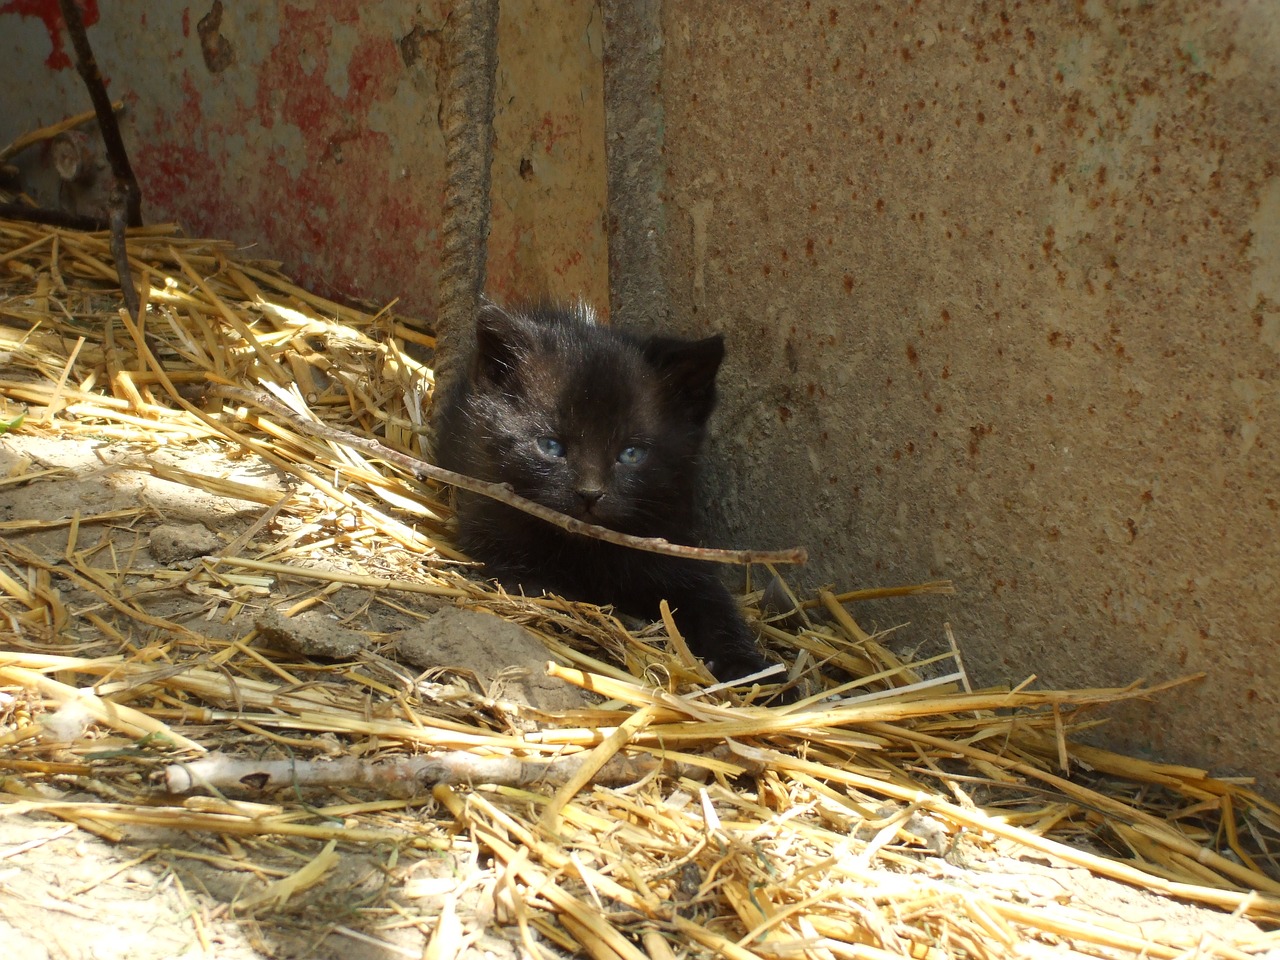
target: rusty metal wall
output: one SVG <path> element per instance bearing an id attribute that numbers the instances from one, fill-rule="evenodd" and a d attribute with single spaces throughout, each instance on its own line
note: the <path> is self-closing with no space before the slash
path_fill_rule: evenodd
<path id="1" fill-rule="evenodd" d="M 637 108 L 648 92 L 610 89 L 610 112 L 653 143 L 616 158 L 638 171 L 650 205 L 633 200 L 627 222 L 653 233 L 612 236 L 614 261 L 635 261 L 647 296 L 618 276 L 618 319 L 725 332 L 731 351 L 716 432 L 717 475 L 709 501 L 726 539 L 759 544 L 806 542 L 816 557 L 806 576 L 852 586 L 954 579 L 958 598 L 860 607 L 855 613 L 869 629 L 914 621 L 892 639 L 906 647 L 934 642 L 951 620 L 976 681 L 1091 686 L 1205 673 L 1205 680 L 1120 712 L 1096 737 L 1155 756 L 1255 776 L 1264 791 L 1280 796 L 1280 255 L 1280 5 L 1272 0 L 1076 3 L 748 4 L 715 0 L 606 5 L 636 40 L 607 54 L 638 79 L 646 69 L 627 49 L 659 48 L 662 62 L 648 114 Z"/>
<path id="2" fill-rule="evenodd" d="M 327 294 L 385 301 L 399 296 L 403 309 L 431 316 L 435 306 L 444 179 L 444 145 L 439 123 L 449 0 L 409 4 L 362 3 L 357 0 L 302 0 L 287 4 L 183 3 L 128 0 L 103 5 L 90 0 L 85 11 L 89 33 L 112 96 L 124 100 L 123 131 L 143 192 L 147 220 L 178 220 L 190 233 L 232 238 L 284 263 L 301 281 Z M 499 297 L 530 291 L 560 296 L 584 295 L 607 310 L 607 257 L 604 237 L 605 175 L 600 13 L 591 1 L 504 0 L 500 20 L 493 177 L 493 225 L 489 253 L 490 290 Z M 0 76 L 8 108 L 0 114 L 0 143 L 89 107 L 82 85 L 63 48 L 56 0 L 0 4 Z M 56 206 L 61 192 L 46 155 L 31 151 L 18 158 L 40 202 Z M 78 204 L 91 209 L 101 191 L 85 190 Z"/>

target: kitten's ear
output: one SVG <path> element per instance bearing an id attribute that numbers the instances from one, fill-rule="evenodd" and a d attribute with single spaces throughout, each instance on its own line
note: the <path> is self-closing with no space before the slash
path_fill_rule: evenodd
<path id="1" fill-rule="evenodd" d="M 715 380 L 725 352 L 723 337 L 718 335 L 695 341 L 658 337 L 650 338 L 645 344 L 645 356 L 663 376 L 664 384 L 671 392 L 678 408 L 684 410 L 698 423 L 704 423 L 710 415 L 716 401 Z"/>
<path id="2" fill-rule="evenodd" d="M 477 314 L 476 329 L 476 347 L 471 370 L 472 379 L 477 385 L 504 388 L 516 383 L 522 359 L 530 353 L 533 342 L 533 335 L 524 319 L 507 311 L 495 304 L 486 302 L 481 305 Z"/>

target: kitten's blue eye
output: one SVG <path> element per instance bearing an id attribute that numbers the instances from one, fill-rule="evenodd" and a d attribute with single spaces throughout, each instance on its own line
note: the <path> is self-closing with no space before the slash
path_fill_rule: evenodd
<path id="1" fill-rule="evenodd" d="M 542 436 L 537 439 L 537 445 L 539 450 L 544 454 L 550 457 L 561 458 L 565 456 L 565 450 L 564 446 L 558 439 L 548 436 Z"/>
<path id="2" fill-rule="evenodd" d="M 625 465 L 635 465 L 640 463 L 646 458 L 648 451 L 646 448 L 637 446 L 630 446 L 621 451 L 616 458 L 618 462 Z"/>

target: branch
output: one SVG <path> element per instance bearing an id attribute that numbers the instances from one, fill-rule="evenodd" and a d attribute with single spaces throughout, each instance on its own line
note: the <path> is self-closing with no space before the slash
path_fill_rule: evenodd
<path id="1" fill-rule="evenodd" d="M 132 278 L 125 240 L 125 228 L 142 226 L 140 189 L 130 164 L 113 108 L 86 33 L 76 0 L 58 0 L 62 15 L 76 54 L 77 68 L 92 101 L 115 182 L 110 193 L 110 246 L 126 304 L 133 319 L 138 322 L 140 299 Z"/>
<path id="2" fill-rule="evenodd" d="M 588 752 L 547 760 L 523 760 L 511 757 L 477 756 L 465 751 L 446 751 L 392 760 L 372 761 L 349 756 L 328 760 L 254 760 L 214 753 L 197 761 L 168 765 L 163 771 L 163 784 L 170 793 L 183 794 L 198 790 L 218 792 L 245 790 L 258 793 L 286 788 L 315 789 L 339 786 L 365 786 L 384 791 L 396 785 L 418 790 L 440 784 L 485 784 L 530 788 L 546 785 L 558 786 L 572 779 L 593 754 Z M 658 770 L 676 778 L 706 779 L 707 768 L 641 754 L 633 757 L 615 754 L 589 781 L 600 785 L 624 785 L 638 782 Z"/>
<path id="3" fill-rule="evenodd" d="M 58 0 L 65 24 L 75 50 L 78 70 L 85 84 L 92 102 L 113 174 L 123 187 L 126 223 L 130 227 L 142 226 L 140 190 L 130 164 L 113 108 L 86 33 L 76 0 Z"/>
<path id="4" fill-rule="evenodd" d="M 360 437 L 299 416 L 267 395 L 231 386 L 214 386 L 209 394 L 259 406 L 286 421 L 302 433 L 357 449 L 396 465 L 420 478 L 428 478 L 497 500 L 572 533 L 639 550 L 697 560 L 743 564 L 756 563 L 807 563 L 807 552 L 802 546 L 780 551 L 712 549 L 675 544 L 663 539 L 634 537 L 603 527 L 585 523 L 515 494 L 509 485 L 489 483 L 446 470 L 394 450 L 372 439 Z"/>
<path id="5" fill-rule="evenodd" d="M 110 236 L 109 246 L 115 265 L 126 307 L 134 322 L 141 326 L 140 314 L 141 306 L 139 293 L 133 282 L 125 237 L 126 215 L 129 193 L 117 178 L 111 189 L 109 208 Z"/>
<path id="6" fill-rule="evenodd" d="M 90 110 L 28 133 L 21 135 L 4 148 L 0 148 L 0 164 L 36 144 L 49 140 L 82 124 L 96 118 L 96 111 Z M 113 111 L 121 110 L 123 101 L 115 101 L 111 106 Z"/>

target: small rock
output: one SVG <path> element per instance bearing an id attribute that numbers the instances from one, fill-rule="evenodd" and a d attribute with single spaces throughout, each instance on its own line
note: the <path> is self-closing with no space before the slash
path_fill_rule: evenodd
<path id="1" fill-rule="evenodd" d="M 362 633 L 342 627 L 328 618 L 325 614 L 317 612 L 304 613 L 287 619 L 275 608 L 267 608 L 255 620 L 255 626 L 265 640 L 299 655 L 320 657 L 337 660 L 348 659 L 358 654 L 368 646 L 367 637 Z"/>
<path id="2" fill-rule="evenodd" d="M 222 543 L 217 536 L 202 525 L 198 524 L 176 524 L 166 523 L 159 525 L 152 530 L 150 537 L 149 550 L 153 558 L 160 563 L 172 563 L 213 553 Z"/>
<path id="3" fill-rule="evenodd" d="M 444 607 L 421 625 L 404 631 L 395 638 L 396 659 L 423 670 L 437 668 L 467 671 L 475 675 L 491 697 L 521 702 L 541 712 L 554 713 L 583 708 L 590 704 L 581 690 L 545 675 L 545 666 L 550 654 L 534 633 L 492 614 L 453 607 Z"/>

